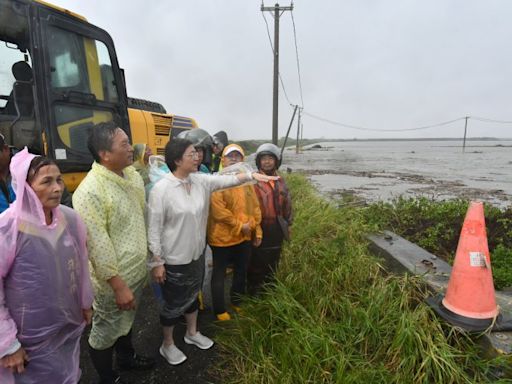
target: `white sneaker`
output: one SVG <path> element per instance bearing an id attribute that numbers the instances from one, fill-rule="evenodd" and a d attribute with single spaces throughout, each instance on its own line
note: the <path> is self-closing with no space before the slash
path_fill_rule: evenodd
<path id="1" fill-rule="evenodd" d="M 187 356 L 179 349 L 173 344 L 167 347 L 165 347 L 162 343 L 162 345 L 159 350 L 161 356 L 165 358 L 168 363 L 172 365 L 178 365 L 184 362 L 187 358 Z"/>
<path id="2" fill-rule="evenodd" d="M 209 338 L 203 335 L 198 331 L 195 335 L 191 336 L 192 335 L 185 334 L 184 339 L 185 343 L 194 345 L 201 349 L 205 350 L 211 348 L 214 344 L 214 342 Z"/>

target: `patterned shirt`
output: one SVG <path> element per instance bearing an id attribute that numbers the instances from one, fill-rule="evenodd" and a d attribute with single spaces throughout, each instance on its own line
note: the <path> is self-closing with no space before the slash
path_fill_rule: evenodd
<path id="1" fill-rule="evenodd" d="M 73 204 L 87 226 L 88 238 L 87 244 L 89 253 L 90 266 L 93 283 L 96 292 L 111 293 L 113 289 L 108 285 L 107 280 L 117 275 L 121 277 L 131 289 L 139 285 L 147 276 L 146 264 L 147 250 L 147 241 L 144 214 L 144 187 L 142 179 L 133 167 L 128 167 L 123 170 L 124 178 L 97 163 L 93 163 L 91 170 L 76 190 L 73 196 Z"/>

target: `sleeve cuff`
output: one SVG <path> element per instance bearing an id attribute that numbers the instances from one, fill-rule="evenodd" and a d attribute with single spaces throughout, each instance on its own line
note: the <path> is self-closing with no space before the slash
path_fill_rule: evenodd
<path id="1" fill-rule="evenodd" d="M 148 269 L 150 270 L 156 267 L 161 266 L 165 264 L 165 262 L 164 260 L 157 256 L 153 256 L 147 263 Z"/>
<path id="2" fill-rule="evenodd" d="M 19 343 L 18 339 L 14 339 L 13 343 L 11 345 L 0 357 L 1 358 L 14 353 L 20 348 L 21 348 L 21 344 Z"/>

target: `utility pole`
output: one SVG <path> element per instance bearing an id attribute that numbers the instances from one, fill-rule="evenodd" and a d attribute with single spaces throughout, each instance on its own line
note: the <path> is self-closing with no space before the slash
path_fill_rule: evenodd
<path id="1" fill-rule="evenodd" d="M 295 105 L 294 111 L 288 128 L 281 150 L 281 159 L 286 145 L 287 141 L 290 131 L 291 128 L 297 111 L 299 107 L 298 105 Z"/>
<path id="2" fill-rule="evenodd" d="M 296 144 L 296 154 L 300 153 L 299 152 L 300 144 L 300 140 L 299 136 L 301 123 L 301 113 L 302 109 L 299 109 L 298 121 L 297 126 Z"/>
<path id="3" fill-rule="evenodd" d="M 280 17 L 284 11 L 293 11 L 293 4 L 281 8 L 277 2 L 274 7 L 265 7 L 262 2 L 261 9 L 262 12 L 267 11 L 274 12 L 273 16 L 274 18 L 274 59 L 273 82 L 273 107 L 272 130 L 272 140 L 273 144 L 277 145 L 278 141 L 278 99 L 279 77 L 279 21 Z"/>
<path id="4" fill-rule="evenodd" d="M 464 131 L 463 146 L 462 150 L 463 154 L 465 152 L 466 142 L 467 129 L 468 119 L 470 117 L 466 116 L 465 119 L 465 127 Z"/>

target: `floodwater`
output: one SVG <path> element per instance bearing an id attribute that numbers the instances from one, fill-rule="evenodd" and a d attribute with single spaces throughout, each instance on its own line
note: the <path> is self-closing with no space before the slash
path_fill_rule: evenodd
<path id="1" fill-rule="evenodd" d="M 512 199 L 512 140 L 504 141 L 467 141 L 464 153 L 462 149 L 462 141 L 438 141 L 355 141 L 319 143 L 322 148 L 305 147 L 301 154 L 295 154 L 295 148 L 289 148 L 285 150 L 282 169 L 290 168 L 295 172 L 305 172 L 321 192 L 335 198 L 345 195 L 354 195 L 365 201 L 390 200 L 402 195 L 406 197 L 423 196 L 436 200 L 452 199 L 457 197 L 483 201 L 501 207 L 507 206 Z"/>

